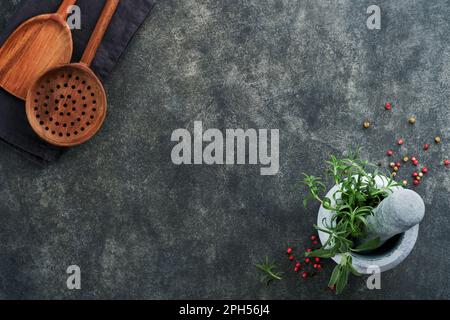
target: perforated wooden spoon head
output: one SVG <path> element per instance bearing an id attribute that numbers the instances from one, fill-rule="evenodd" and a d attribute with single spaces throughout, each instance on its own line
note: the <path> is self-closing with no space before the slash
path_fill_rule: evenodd
<path id="1" fill-rule="evenodd" d="M 44 140 L 54 145 L 64 147 L 71 147 L 79 145 L 89 140 L 96 134 L 103 124 L 107 113 L 107 101 L 104 89 L 100 81 L 89 67 L 94 57 L 120 1 L 121 0 L 107 0 L 104 9 L 86 48 L 80 63 L 62 65 L 48 70 L 36 80 L 28 92 L 26 102 L 26 111 L 29 122 L 34 131 Z"/>
<path id="2" fill-rule="evenodd" d="M 10 93 L 19 98 L 25 100 L 28 90 L 38 76 L 51 67 L 70 62 L 72 56 L 73 48 L 71 31 L 66 21 L 68 8 L 76 3 L 76 0 L 64 0 L 57 13 L 41 15 L 28 20 L 20 25 L 5 42 L 0 50 L 0 86 Z"/>
<path id="3" fill-rule="evenodd" d="M 86 65 L 80 63 L 65 65 L 51 69 L 39 78 L 32 87 L 27 98 L 26 109 L 28 120 L 34 131 L 44 140 L 56 146 L 71 147 L 84 143 L 96 134 L 101 127 L 105 119 L 107 111 L 107 101 L 104 89 L 100 81 Z"/>

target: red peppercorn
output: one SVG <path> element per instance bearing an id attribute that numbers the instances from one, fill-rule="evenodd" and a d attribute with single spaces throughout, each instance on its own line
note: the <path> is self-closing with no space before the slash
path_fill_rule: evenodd
<path id="1" fill-rule="evenodd" d="M 411 175 L 415 178 L 418 177 L 419 174 L 416 172 L 415 172 Z"/>
<path id="2" fill-rule="evenodd" d="M 423 148 L 425 151 L 429 150 L 430 145 L 428 144 L 424 144 Z"/>
<path id="3" fill-rule="evenodd" d="M 315 269 L 317 269 L 317 264 L 314 264 L 313 267 Z"/>
<path id="4" fill-rule="evenodd" d="M 291 255 L 290 254 L 294 251 L 293 250 L 292 248 L 288 248 L 287 250 L 287 254 Z"/>
<path id="5" fill-rule="evenodd" d="M 310 263 L 310 258 L 306 258 L 305 261 L 305 263 Z"/>
<path id="6" fill-rule="evenodd" d="M 316 262 L 320 262 L 320 258 L 318 257 L 316 257 L 315 260 Z"/>
<path id="7" fill-rule="evenodd" d="M 297 262 L 295 266 L 295 267 L 300 268 L 301 267 L 301 263 L 299 262 Z"/>
<path id="8" fill-rule="evenodd" d="M 398 162 L 396 164 L 395 162 L 395 167 L 400 168 L 401 168 L 401 164 L 402 163 Z"/>
<path id="9" fill-rule="evenodd" d="M 392 104 L 388 102 L 387 104 L 386 102 L 385 109 L 387 110 L 391 110 L 392 108 Z"/>
<path id="10" fill-rule="evenodd" d="M 317 269 L 321 269 L 323 267 L 319 264 L 317 264 Z"/>
<path id="11" fill-rule="evenodd" d="M 417 158 L 416 157 L 412 157 L 411 160 L 413 162 L 417 160 Z"/>
<path id="12" fill-rule="evenodd" d="M 414 162 L 413 160 L 413 165 L 416 166 L 418 166 L 419 163 L 416 159 Z"/>
<path id="13" fill-rule="evenodd" d="M 418 180 L 414 180 L 413 184 L 416 186 L 418 186 L 420 183 L 420 181 Z"/>
<path id="14" fill-rule="evenodd" d="M 397 143 L 399 144 L 397 145 L 403 145 L 404 144 L 404 140 L 402 139 L 398 139 Z"/>
<path id="15" fill-rule="evenodd" d="M 303 272 L 301 276 L 302 276 L 302 278 L 306 279 L 308 276 L 308 272 Z"/>
<path id="16" fill-rule="evenodd" d="M 312 252 L 312 250 L 313 249 L 310 248 L 306 249 L 306 252 Z"/>
<path id="17" fill-rule="evenodd" d="M 316 235 L 312 235 L 310 238 L 311 241 L 315 241 L 317 238 L 317 236 Z"/>
<path id="18" fill-rule="evenodd" d="M 394 152 L 392 150 L 388 150 L 386 154 L 389 156 L 392 156 Z"/>
<path id="19" fill-rule="evenodd" d="M 296 266 L 294 269 L 294 272 L 298 272 L 299 270 L 298 266 L 297 268 Z"/>
<path id="20" fill-rule="evenodd" d="M 428 170 L 427 167 L 423 167 L 425 168 L 422 168 L 422 173 L 426 174 L 427 172 L 428 174 Z"/>
<path id="21" fill-rule="evenodd" d="M 444 162 L 443 162 L 445 166 L 449 166 L 450 164 L 450 160 L 444 160 Z"/>
<path id="22" fill-rule="evenodd" d="M 294 260 L 294 256 L 289 256 L 289 260 L 292 261 Z"/>
<path id="23" fill-rule="evenodd" d="M 315 245 L 318 245 L 320 243 L 317 241 L 313 241 L 314 246 Z"/>

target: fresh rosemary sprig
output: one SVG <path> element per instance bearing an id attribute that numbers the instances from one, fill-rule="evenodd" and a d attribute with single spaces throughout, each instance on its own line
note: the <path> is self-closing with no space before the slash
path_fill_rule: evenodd
<path id="1" fill-rule="evenodd" d="M 376 166 L 359 158 L 359 152 L 355 152 L 342 159 L 338 159 L 334 156 L 326 163 L 330 166 L 326 174 L 334 184 L 339 186 L 338 190 L 333 196 L 333 200 L 319 196 L 327 190 L 321 178 L 305 174 L 302 183 L 309 188 L 309 194 L 304 201 L 305 207 L 310 199 L 317 200 L 325 209 L 334 212 L 330 223 L 324 223 L 324 227 L 315 226 L 316 229 L 329 234 L 328 240 L 320 249 L 306 253 L 307 257 L 331 258 L 341 253 L 341 260 L 334 270 L 329 283 L 330 287 L 336 286 L 336 293 L 341 293 L 347 285 L 349 273 L 359 275 L 352 265 L 352 252 L 359 252 L 373 249 L 379 246 L 379 238 L 372 239 L 356 247 L 356 240 L 367 236 L 367 217 L 373 214 L 373 210 L 388 194 L 388 190 L 399 185 L 391 177 L 383 188 L 376 185 L 376 177 L 381 175 L 377 169 L 369 173 L 369 169 L 377 168 Z"/>
<path id="2" fill-rule="evenodd" d="M 264 275 L 261 281 L 266 283 L 267 286 L 271 281 L 276 280 L 282 280 L 282 273 L 276 271 L 277 266 L 274 262 L 270 263 L 268 257 L 266 257 L 264 262 L 260 264 L 256 264 L 257 268 L 264 272 Z"/>

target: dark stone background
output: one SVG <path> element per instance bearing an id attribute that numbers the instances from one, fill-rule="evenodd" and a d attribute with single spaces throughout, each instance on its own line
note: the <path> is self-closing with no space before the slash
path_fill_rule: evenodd
<path id="1" fill-rule="evenodd" d="M 318 206 L 302 207 L 303 191 L 294 188 L 303 171 L 320 175 L 329 156 L 360 145 L 364 156 L 372 161 L 387 160 L 383 155 L 399 136 L 407 140 L 402 153 L 417 153 L 432 171 L 418 190 L 426 200 L 427 211 L 415 250 L 399 267 L 383 274 L 381 291 L 368 291 L 365 286 L 365 278 L 352 278 L 347 291 L 339 299 L 389 299 L 450 298 L 449 219 L 450 171 L 438 163 L 450 156 L 449 139 L 450 31 L 450 7 L 447 1 L 403 1 L 193 0 L 159 2 L 106 84 L 111 108 L 105 127 L 94 140 L 67 153 L 61 161 L 46 168 L 38 167 L 0 144 L 0 298 L 128 298 L 173 299 L 186 298 L 337 299 L 325 288 L 333 264 L 329 262 L 320 276 L 308 282 L 301 281 L 283 253 L 288 243 L 302 249 L 307 247 Z M 259 166 L 174 166 L 170 159 L 172 130 L 184 127 L 192 129 L 194 120 L 203 120 L 206 128 L 280 128 L 281 171 L 276 177 L 259 176 Z M 261 274 L 253 266 L 267 255 L 278 262 L 287 279 L 267 287 L 259 282 Z M 371 31 L 366 28 L 366 8 L 372 4 L 379 4 L 383 10 L 382 31 Z M 66 290 L 66 268 L 72 264 L 80 265 L 82 272 L 82 291 Z M 20 0 L 3 0 L 0 9 L 0 29 L 4 27 Z M 421 145 L 440 134 L 445 142 L 424 155 L 420 150 Z M 382 111 L 386 100 L 396 103 L 393 113 Z M 364 132 L 360 123 L 368 117 L 375 126 Z M 411 115 L 418 116 L 417 126 L 409 126 L 406 120 Z"/>

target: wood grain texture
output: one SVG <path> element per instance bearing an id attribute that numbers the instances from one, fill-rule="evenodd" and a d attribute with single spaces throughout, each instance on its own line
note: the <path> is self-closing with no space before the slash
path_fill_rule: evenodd
<path id="1" fill-rule="evenodd" d="M 62 147 L 71 147 L 79 145 L 91 139 L 101 127 L 105 119 L 107 111 L 107 103 L 105 91 L 100 81 L 86 65 L 77 63 L 61 66 L 50 69 L 36 81 L 30 89 L 26 103 L 26 110 L 29 123 L 39 137 L 51 144 Z"/>
<path id="2" fill-rule="evenodd" d="M 6 41 L 0 50 L 0 86 L 10 93 L 19 98 L 25 100 L 28 90 L 38 76 L 50 68 L 62 64 L 69 63 L 72 57 L 73 47 L 71 31 L 66 22 L 67 12 L 67 8 L 75 3 L 75 0 L 64 0 L 58 13 L 41 15 L 28 20 L 19 26 Z"/>
<path id="3" fill-rule="evenodd" d="M 83 55 L 84 59 L 79 63 L 58 66 L 47 71 L 36 80 L 28 92 L 26 103 L 26 111 L 29 122 L 34 131 L 44 140 L 51 144 L 62 147 L 71 147 L 79 145 L 91 139 L 100 129 L 105 121 L 107 110 L 107 100 L 104 88 L 99 80 L 89 66 L 96 53 L 120 1 L 121 0 L 107 0 L 101 15 Z"/>
<path id="4" fill-rule="evenodd" d="M 111 21 L 114 14 L 115 13 L 120 2 L 120 0 L 107 0 L 105 6 L 99 19 L 97 23 L 94 31 L 90 39 L 83 55 L 80 62 L 89 66 L 92 62 Z"/>

